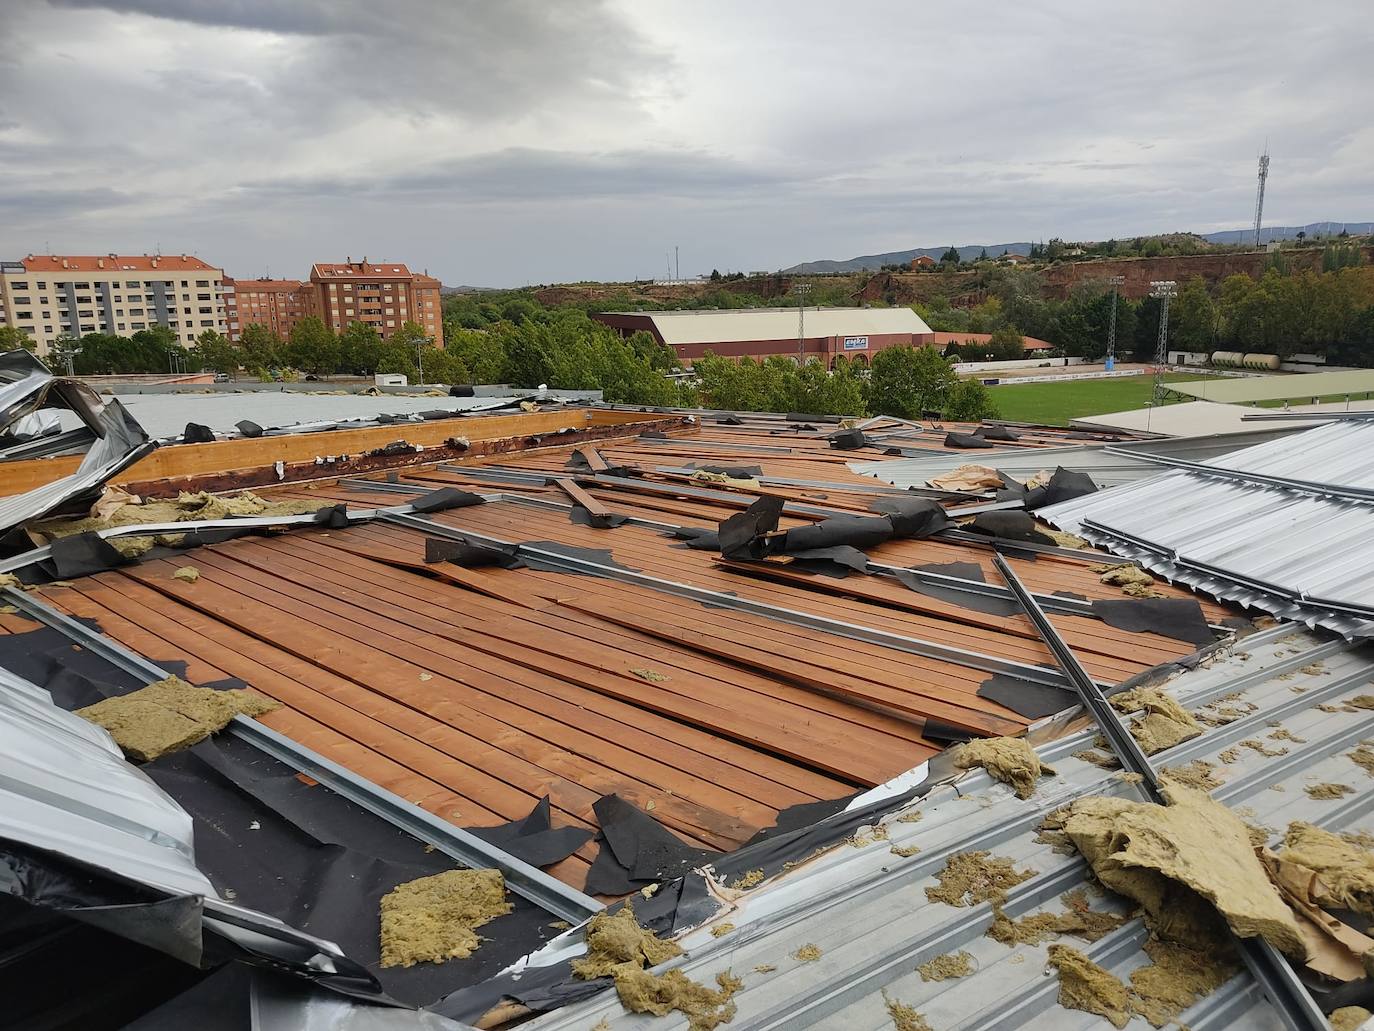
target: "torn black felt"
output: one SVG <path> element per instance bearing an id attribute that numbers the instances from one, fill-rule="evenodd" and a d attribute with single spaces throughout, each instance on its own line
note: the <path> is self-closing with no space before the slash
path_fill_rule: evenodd
<path id="1" fill-rule="evenodd" d="M 347 512 L 347 506 L 342 503 L 326 506 L 319 509 L 313 514 L 313 523 L 335 529 L 348 527 L 349 523 Z"/>
<path id="2" fill-rule="evenodd" d="M 263 435 L 263 427 L 256 423 L 249 420 L 242 420 L 236 423 L 236 428 L 243 437 L 248 438 L 257 438 Z"/>
<path id="3" fill-rule="evenodd" d="M 719 524 L 717 532 L 722 555 L 727 558 L 741 560 L 753 560 L 764 557 L 767 550 L 760 537 L 777 529 L 784 502 L 781 497 L 765 495 L 760 497 L 745 510 L 732 515 Z"/>
<path id="4" fill-rule="evenodd" d="M 964 743 L 972 740 L 977 736 L 968 729 L 955 726 L 938 720 L 927 718 L 922 727 L 922 736 L 928 740 L 949 744 L 958 743 Z"/>
<path id="5" fill-rule="evenodd" d="M 871 511 L 883 514 L 891 524 L 894 537 L 908 539 L 924 539 L 947 528 L 953 524 L 944 508 L 932 499 L 911 497 L 893 497 L 878 498 L 869 507 Z"/>
<path id="6" fill-rule="evenodd" d="M 717 531 L 705 528 L 686 526 L 680 526 L 669 532 L 668 536 L 687 543 L 676 547 L 685 547 L 696 550 L 718 551 L 720 547 Z"/>
<path id="7" fill-rule="evenodd" d="M 862 431 L 857 429 L 841 430 L 831 434 L 826 438 L 831 448 L 841 450 L 851 450 L 863 448 L 868 444 L 867 439 Z"/>
<path id="8" fill-rule="evenodd" d="M 554 828 L 551 821 L 550 799 L 546 794 L 524 818 L 494 827 L 472 827 L 467 829 L 471 834 L 499 847 L 510 854 L 534 867 L 543 868 L 564 860 L 593 837 L 593 832 L 584 828 L 569 826 Z"/>
<path id="9" fill-rule="evenodd" d="M 627 566 L 616 561 L 610 549 L 583 548 L 552 541 L 529 541 L 518 546 L 517 555 L 526 566 L 537 571 L 562 572 L 580 572 L 576 570 L 570 570 L 560 564 L 530 553 L 527 549 L 536 548 L 545 552 L 626 572 L 641 572 L 636 568 Z"/>
<path id="10" fill-rule="evenodd" d="M 445 487 L 430 492 L 415 500 L 412 504 L 413 511 L 419 513 L 432 513 L 457 508 L 483 504 L 483 499 L 481 495 L 451 487 Z"/>
<path id="11" fill-rule="evenodd" d="M 844 416 L 803 413 L 788 413 L 785 417 L 786 421 L 791 422 L 827 423 L 832 424 L 837 424 L 842 421 Z"/>
<path id="12" fill-rule="evenodd" d="M 599 529 L 613 528 L 622 525 L 629 517 L 624 515 L 609 513 L 605 515 L 595 515 L 583 506 L 579 504 L 574 504 L 569 512 L 570 521 L 575 524 L 584 525 Z"/>
<path id="13" fill-rule="evenodd" d="M 1020 435 L 1008 427 L 995 424 L 979 426 L 978 434 L 987 440 L 996 441 L 1014 442 L 1020 440 Z"/>
<path id="14" fill-rule="evenodd" d="M 985 449 L 994 448 L 993 444 L 983 437 L 976 434 L 967 434 L 949 431 L 944 441 L 945 446 L 958 449 Z"/>
<path id="15" fill-rule="evenodd" d="M 743 425 L 743 421 L 735 416 L 731 415 L 715 419 L 715 423 L 719 425 L 725 425 L 736 426 Z"/>
<path id="16" fill-rule="evenodd" d="M 1002 484 L 1005 491 L 1010 492 L 1018 496 L 1023 496 L 1026 492 L 1026 488 L 1024 484 L 1000 470 L 995 470 Z"/>
<path id="17" fill-rule="evenodd" d="M 788 567 L 836 578 L 843 578 L 851 572 L 868 574 L 868 558 L 865 553 L 849 545 L 837 545 L 829 547 L 810 549 L 787 553 L 792 560 Z"/>
<path id="18" fill-rule="evenodd" d="M 93 530 L 84 533 L 55 538 L 50 543 L 50 558 L 46 563 L 51 565 L 59 579 L 72 579 L 112 569 L 127 564 L 131 561 Z"/>
<path id="19" fill-rule="evenodd" d="M 214 442 L 216 438 L 214 433 L 209 427 L 199 424 L 188 422 L 185 427 L 182 437 L 182 442 L 188 444 Z"/>
<path id="20" fill-rule="evenodd" d="M 425 538 L 425 563 L 430 564 L 448 562 L 464 568 L 473 568 L 493 566 L 509 569 L 520 568 L 523 564 L 514 554 L 514 548 L 504 549 L 438 538 Z"/>
<path id="21" fill-rule="evenodd" d="M 783 539 L 782 550 L 790 554 L 795 552 L 846 545 L 862 550 L 882 543 L 893 536 L 893 525 L 885 516 L 834 516 L 811 524 L 788 529 Z"/>
<path id="22" fill-rule="evenodd" d="M 459 384 L 450 386 L 449 391 L 449 396 L 456 397 L 471 397 L 475 395 L 475 390 L 473 385 L 469 384 Z"/>
<path id="23" fill-rule="evenodd" d="M 1034 519 L 1025 512 L 1015 511 L 992 511 L 978 513 L 969 525 L 963 527 L 968 531 L 1006 540 L 1027 542 L 1056 547 L 1056 540 L 1037 529 Z"/>
<path id="24" fill-rule="evenodd" d="M 921 579 L 911 570 L 894 570 L 894 576 L 902 583 L 916 593 L 990 615 L 1005 616 L 1020 614 L 1023 610 L 1015 598 L 1004 598 L 985 595 L 946 585 L 930 583 Z M 980 567 L 973 563 L 956 562 L 938 566 L 915 567 L 922 571 L 980 582 L 986 582 Z M 961 568 L 960 572 L 949 571 L 951 566 Z"/>
<path id="25" fill-rule="evenodd" d="M 715 857 L 718 853 L 693 848 L 682 841 L 646 813 L 613 793 L 600 797 L 593 806 L 603 841 L 597 857 L 589 871 L 585 889 L 590 894 L 626 894 L 648 883 L 671 880 Z"/>
<path id="26" fill-rule="evenodd" d="M 1072 690 L 1042 684 L 1003 674 L 996 674 L 983 682 L 976 692 L 978 696 L 1001 705 L 1028 719 L 1038 719 L 1055 714 L 1079 703 L 1078 694 Z"/>
<path id="27" fill-rule="evenodd" d="M 1097 492 L 1098 488 L 1090 476 L 1084 473 L 1067 469 L 1061 466 L 1057 468 L 1047 483 L 1026 493 L 1025 506 L 1029 511 Z"/>
<path id="28" fill-rule="evenodd" d="M 1192 598 L 1095 600 L 1091 603 L 1094 615 L 1112 627 L 1130 632 L 1153 632 L 1197 646 L 1211 644 L 1215 639 L 1197 600 Z"/>

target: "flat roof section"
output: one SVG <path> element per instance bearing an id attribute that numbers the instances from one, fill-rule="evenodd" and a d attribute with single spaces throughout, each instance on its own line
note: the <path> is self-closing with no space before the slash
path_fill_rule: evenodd
<path id="1" fill-rule="evenodd" d="M 752 309 L 607 312 L 607 315 L 643 317 L 652 323 L 667 345 L 674 346 L 732 341 L 767 341 L 794 338 L 798 336 L 798 308 L 756 308 Z M 807 308 L 804 313 L 804 331 L 807 338 L 891 334 L 928 334 L 930 327 L 910 308 Z"/>
<path id="2" fill-rule="evenodd" d="M 1175 382 L 1168 385 L 1170 390 L 1205 400 L 1229 403 L 1246 403 L 1269 400 L 1308 399 L 1332 395 L 1374 393 L 1374 368 L 1350 371 L 1232 378 L 1211 377 L 1197 381 Z"/>

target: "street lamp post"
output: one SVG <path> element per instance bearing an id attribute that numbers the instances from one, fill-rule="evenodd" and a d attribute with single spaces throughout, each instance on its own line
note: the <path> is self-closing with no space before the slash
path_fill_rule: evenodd
<path id="1" fill-rule="evenodd" d="M 1156 352 L 1151 414 L 1147 416 L 1147 432 L 1152 416 L 1153 409 L 1162 403 L 1165 390 L 1164 377 L 1167 360 L 1168 313 L 1171 299 L 1178 294 L 1176 281 L 1152 281 L 1150 295 L 1160 299 L 1161 307 Z"/>

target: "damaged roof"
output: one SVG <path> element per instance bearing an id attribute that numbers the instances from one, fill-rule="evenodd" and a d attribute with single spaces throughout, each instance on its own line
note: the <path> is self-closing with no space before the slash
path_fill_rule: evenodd
<path id="1" fill-rule="evenodd" d="M 142 768 L 194 819 L 196 864 L 217 892 L 342 949 L 352 980 L 312 975 L 320 988 L 469 1021 L 567 1007 L 545 1020 L 581 1027 L 620 1010 L 601 982 L 568 982 L 564 961 L 583 947 L 577 923 L 624 896 L 659 934 L 687 934 L 685 968 L 712 975 L 744 949 L 780 977 L 748 977 L 734 1000 L 746 1024 L 883 1023 L 883 987 L 905 1003 L 912 938 L 926 960 L 981 932 L 967 920 L 897 928 L 889 915 L 958 842 L 1003 844 L 1050 879 L 1016 903 L 1036 907 L 1082 880 L 1082 862 L 1063 867 L 1030 839 L 1047 800 L 1130 790 L 1060 746 L 1092 738 L 1074 719 L 1080 690 L 1026 610 L 1039 607 L 1099 691 L 1169 677 L 1191 706 L 1252 688 L 1337 708 L 1367 669 L 1362 649 L 1284 624 L 1258 634 L 1239 608 L 1158 580 L 1116 555 L 1048 534 L 1026 511 L 1109 495 L 1066 469 L 1030 486 L 1010 479 L 977 491 L 895 487 L 850 465 L 922 454 L 1054 454 L 1085 436 L 1053 429 L 872 419 L 850 427 L 825 418 L 595 406 L 466 419 L 461 446 L 440 422 L 165 446 L 112 481 L 187 511 L 191 519 L 140 528 L 138 499 L 113 489 L 101 500 L 108 527 L 55 539 L 4 561 L 30 584 L 0 588 L 15 611 L 0 613 L 0 664 L 69 711 L 175 674 L 195 685 L 252 689 L 282 706 Z M 403 882 L 456 867 L 500 869 L 515 912 L 484 925 L 472 959 L 383 968 L 375 937 L 378 900 Z M 947 789 L 951 742 L 1030 732 L 1061 775 L 1017 807 L 974 772 Z M 253 518 L 197 524 L 203 493 L 254 488 Z M 920 821 L 884 824 L 903 856 L 863 829 L 919 797 Z M 796 969 L 788 956 L 814 937 L 819 959 Z M 850 914 L 887 912 L 867 941 Z M 1322 663 L 1335 664 L 1339 689 L 1300 678 L 1320 678 Z M 1271 721 L 1300 713 L 1280 698 L 1265 710 Z M 367 443 L 321 456 L 318 441 Z M 1037 964 L 1025 962 L 1026 992 L 1043 981 Z M 702 923 L 737 925 L 718 939 Z M 1137 932 L 1106 960 L 1139 947 Z"/>

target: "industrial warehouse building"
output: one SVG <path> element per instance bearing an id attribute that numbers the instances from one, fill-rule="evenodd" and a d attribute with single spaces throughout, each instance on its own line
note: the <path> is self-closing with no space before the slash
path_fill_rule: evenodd
<path id="1" fill-rule="evenodd" d="M 800 326 L 797 308 L 618 312 L 596 313 L 591 317 L 618 330 L 624 335 L 639 331 L 651 332 L 659 342 L 671 347 L 686 367 L 708 352 L 730 358 L 782 356 L 802 360 L 819 360 L 829 369 L 840 354 L 867 365 L 873 353 L 894 346 L 912 346 L 931 333 L 930 327 L 908 307 L 892 308 L 821 308 L 805 310 Z"/>

